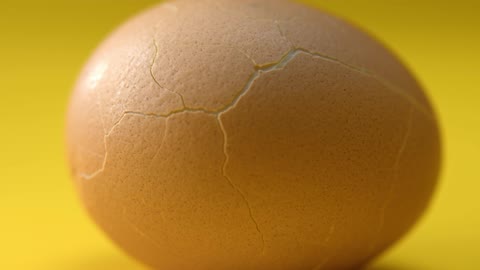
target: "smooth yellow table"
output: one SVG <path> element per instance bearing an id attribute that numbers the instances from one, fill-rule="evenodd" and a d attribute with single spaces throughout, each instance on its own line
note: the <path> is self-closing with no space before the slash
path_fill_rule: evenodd
<path id="1" fill-rule="evenodd" d="M 64 158 L 63 138 L 64 114 L 69 91 L 81 67 L 89 54 L 110 30 L 132 14 L 152 4 L 154 0 L 64 1 L 58 0 L 30 1 L 1 0 L 0 5 L 0 213 L 0 269 L 66 269 L 70 270 L 143 269 L 140 265 L 128 258 L 109 242 L 85 215 L 77 199 L 70 182 Z M 443 131 L 445 159 L 440 185 L 430 211 L 412 233 L 370 268 L 378 270 L 457 270 L 480 269 L 480 16 L 480 1 L 368 1 L 324 0 L 310 2 L 357 23 L 373 33 L 396 51 L 424 84 L 439 114 Z"/>

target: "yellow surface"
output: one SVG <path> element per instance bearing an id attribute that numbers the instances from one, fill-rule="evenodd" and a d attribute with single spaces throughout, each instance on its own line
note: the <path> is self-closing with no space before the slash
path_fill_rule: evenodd
<path id="1" fill-rule="evenodd" d="M 118 269 L 142 269 L 140 265 L 128 258 L 109 242 L 86 217 L 73 190 L 64 158 L 63 125 L 66 102 L 72 85 L 79 71 L 89 54 L 110 30 L 132 14 L 156 2 L 152 0 L 66 1 L 57 0 L 31 1 L 1 0 L 0 5 L 0 110 L 1 119 L 0 146 L 0 269 Z M 480 1 L 353 1 L 323 0 L 310 2 L 323 7 L 368 29 L 396 51 L 413 70 L 426 88 L 440 116 L 444 141 L 444 164 L 440 186 L 429 212 L 411 234 L 379 260 L 370 270 L 423 270 L 480 269 L 480 156 L 480 34 Z"/>

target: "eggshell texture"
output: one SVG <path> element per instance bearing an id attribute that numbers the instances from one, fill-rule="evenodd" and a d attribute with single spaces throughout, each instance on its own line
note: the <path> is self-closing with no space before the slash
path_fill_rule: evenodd
<path id="1" fill-rule="evenodd" d="M 296 3 L 274 0 L 189 0 L 163 3 L 135 17 L 119 28 L 100 46 L 86 66 L 75 88 L 68 111 L 67 140 L 69 159 L 76 185 L 91 216 L 108 235 L 129 254 L 157 269 L 253 270 L 278 269 L 347 269 L 363 265 L 397 240 L 409 230 L 425 209 L 436 183 L 440 159 L 439 133 L 434 113 L 420 86 L 400 62 L 379 43 L 358 29 L 330 15 Z"/>

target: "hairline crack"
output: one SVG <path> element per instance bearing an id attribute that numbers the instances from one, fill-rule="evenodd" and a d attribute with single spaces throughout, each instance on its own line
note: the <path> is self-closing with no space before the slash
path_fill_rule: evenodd
<path id="1" fill-rule="evenodd" d="M 147 113 L 132 111 L 125 111 L 118 121 L 117 120 L 109 131 L 104 137 L 105 151 L 104 160 L 100 169 L 91 174 L 80 174 L 84 179 L 89 180 L 93 179 L 104 171 L 108 156 L 107 145 L 107 140 L 116 127 L 120 124 L 127 115 L 134 115 L 146 117 L 157 117 L 168 118 L 179 113 L 194 112 L 215 115 L 224 137 L 224 148 L 225 161 L 222 167 L 222 172 L 223 176 L 242 198 L 248 209 L 250 217 L 257 231 L 260 235 L 262 242 L 262 254 L 264 253 L 265 247 L 265 241 L 263 233 L 260 231 L 258 222 L 254 218 L 250 204 L 243 193 L 231 180 L 226 173 L 226 169 L 229 159 L 227 149 L 228 141 L 221 117 L 232 109 L 236 107 L 239 101 L 247 94 L 254 84 L 255 81 L 263 74 L 283 69 L 283 68 L 299 54 L 307 54 L 314 58 L 318 58 L 335 63 L 366 76 L 370 77 L 384 86 L 391 91 L 406 99 L 412 106 L 412 112 L 415 107 L 428 116 L 432 117 L 431 113 L 418 103 L 416 99 L 395 87 L 387 81 L 378 77 L 374 74 L 363 69 L 358 68 L 334 58 L 307 50 L 303 48 L 292 48 L 285 54 L 281 58 L 278 62 L 261 66 L 255 66 L 255 70 L 249 78 L 242 90 L 238 92 L 228 104 L 217 110 L 210 110 L 203 108 L 190 108 L 185 105 L 183 96 L 176 92 L 171 91 L 159 84 L 153 73 L 153 67 L 155 63 L 156 56 L 151 66 L 150 72 L 152 77 L 157 85 L 169 91 L 178 95 L 182 99 L 183 108 L 172 111 L 166 114 Z M 155 40 L 156 55 L 158 54 L 158 47 Z"/>
<path id="2" fill-rule="evenodd" d="M 397 152 L 392 169 L 393 173 L 392 179 L 388 189 L 386 198 L 384 202 L 381 207 L 379 224 L 376 230 L 377 235 L 382 231 L 385 224 L 385 219 L 386 211 L 388 207 L 392 200 L 394 189 L 394 182 L 397 182 L 399 179 L 399 172 L 401 159 L 406 148 L 408 143 L 408 141 L 411 135 L 413 123 L 413 116 L 415 108 L 411 105 L 408 114 L 408 119 L 406 125 L 406 129 L 402 139 L 401 144 Z M 377 239 L 372 242 L 369 246 L 369 250 L 373 250 L 379 242 L 378 236 Z"/>

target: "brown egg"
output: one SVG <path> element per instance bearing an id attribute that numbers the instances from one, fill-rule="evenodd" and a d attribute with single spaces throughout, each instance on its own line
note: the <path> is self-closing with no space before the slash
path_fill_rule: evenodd
<path id="1" fill-rule="evenodd" d="M 378 42 L 350 24 L 317 10 L 295 3 L 273 0 L 189 0 L 161 4 L 132 19 L 112 34 L 96 52 L 87 65 L 74 90 L 68 114 L 67 140 L 70 165 L 81 197 L 93 219 L 126 252 L 156 269 L 225 270 L 252 270 L 345 269 L 363 265 L 396 241 L 408 231 L 426 208 L 437 180 L 440 155 L 439 133 L 434 113 L 420 86 L 404 66 Z"/>

